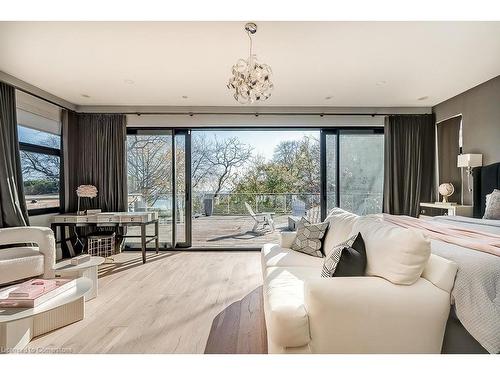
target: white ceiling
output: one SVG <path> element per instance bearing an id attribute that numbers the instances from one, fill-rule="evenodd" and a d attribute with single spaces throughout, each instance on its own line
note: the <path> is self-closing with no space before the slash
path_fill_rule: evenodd
<path id="1" fill-rule="evenodd" d="M 254 39 L 254 50 L 260 59 L 273 67 L 275 88 L 272 98 L 261 104 L 269 106 L 362 106 L 367 107 L 408 106 L 432 106 L 500 74 L 500 22 L 257 22 L 259 29 Z M 244 22 L 0 22 L 0 70 L 78 105 L 132 105 L 223 106 L 237 105 L 226 86 L 232 64 L 248 54 L 248 39 L 243 30 Z"/>

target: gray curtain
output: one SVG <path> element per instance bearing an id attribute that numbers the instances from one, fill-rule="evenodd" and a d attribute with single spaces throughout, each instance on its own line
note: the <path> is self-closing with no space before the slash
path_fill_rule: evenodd
<path id="1" fill-rule="evenodd" d="M 78 114 L 67 111 L 63 115 L 63 140 L 64 144 L 66 189 L 64 212 L 77 212 L 77 201 L 76 190 L 79 185 L 86 184 L 95 185 L 99 193 L 95 199 L 82 198 L 80 210 L 98 208 L 104 212 L 127 211 L 127 183 L 125 149 L 126 133 L 126 120 L 125 115 L 117 114 Z"/>
<path id="2" fill-rule="evenodd" d="M 435 126 L 434 115 L 428 114 L 424 115 L 401 115 L 387 116 L 385 120 L 384 181 L 384 212 L 399 215 L 419 216 L 419 202 L 431 202 L 434 198 L 435 152 Z"/>
<path id="3" fill-rule="evenodd" d="M 461 116 L 457 116 L 441 122 L 437 124 L 438 162 L 439 179 L 438 184 L 450 182 L 454 185 L 455 191 L 450 200 L 452 201 L 461 202 L 461 170 L 457 166 L 457 156 L 460 152 L 459 140 L 460 134 Z"/>
<path id="4" fill-rule="evenodd" d="M 4 227 L 25 226 L 29 224 L 28 215 L 23 191 L 22 174 L 19 149 L 16 112 L 15 88 L 0 81 L 0 186 L 0 227 Z"/>

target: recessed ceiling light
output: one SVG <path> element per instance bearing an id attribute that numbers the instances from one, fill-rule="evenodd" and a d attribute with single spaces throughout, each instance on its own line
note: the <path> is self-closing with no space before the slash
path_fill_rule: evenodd
<path id="1" fill-rule="evenodd" d="M 325 100 L 330 100 L 334 97 L 332 96 L 327 96 L 326 95 Z"/>
<path id="2" fill-rule="evenodd" d="M 130 84 L 131 85 L 135 83 L 133 80 L 129 79 L 125 79 L 124 81 L 126 84 Z"/>
<path id="3" fill-rule="evenodd" d="M 86 98 L 90 98 L 90 96 L 86 94 L 81 94 L 82 97 Z"/>
<path id="4" fill-rule="evenodd" d="M 182 95 L 183 100 L 184 99 L 188 99 L 188 96 L 184 95 Z"/>
<path id="5" fill-rule="evenodd" d="M 420 97 L 416 100 L 421 101 L 428 99 L 430 97 L 426 96 L 421 96 L 423 97 Z"/>
<path id="6" fill-rule="evenodd" d="M 377 86 L 382 86 L 386 84 L 388 82 L 384 80 L 382 80 L 377 82 L 376 83 Z"/>

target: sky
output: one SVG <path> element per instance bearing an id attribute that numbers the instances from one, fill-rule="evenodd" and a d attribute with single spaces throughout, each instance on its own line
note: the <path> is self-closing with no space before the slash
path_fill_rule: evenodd
<path id="1" fill-rule="evenodd" d="M 245 143 L 253 147 L 255 156 L 258 154 L 264 156 L 268 161 L 272 158 L 275 147 L 282 141 L 300 140 L 305 136 L 311 136 L 319 139 L 319 131 L 291 130 L 283 130 L 279 131 L 271 130 L 254 130 L 250 131 L 246 130 L 238 131 L 240 130 L 193 130 L 193 134 L 203 133 L 212 138 L 215 133 L 218 139 L 222 139 L 234 137 L 238 137 Z"/>

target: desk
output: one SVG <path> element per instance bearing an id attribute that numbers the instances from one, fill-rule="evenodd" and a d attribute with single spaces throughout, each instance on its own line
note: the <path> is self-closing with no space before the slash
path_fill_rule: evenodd
<path id="1" fill-rule="evenodd" d="M 141 238 L 142 261 L 146 264 L 146 244 L 154 240 L 156 253 L 159 251 L 159 225 L 157 212 L 106 212 L 88 215 L 66 214 L 62 214 L 53 216 L 51 222 L 51 228 L 57 237 L 57 227 L 61 227 L 61 242 L 66 241 L 66 237 L 64 227 L 101 226 L 113 226 L 117 227 L 140 226 L 141 232 L 141 236 L 122 236 L 125 238 Z M 146 235 L 146 229 L 148 225 L 154 225 L 154 235 L 150 236 Z"/>

